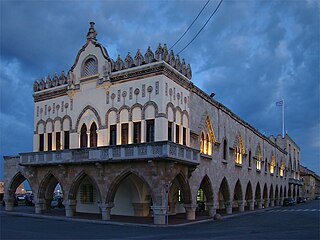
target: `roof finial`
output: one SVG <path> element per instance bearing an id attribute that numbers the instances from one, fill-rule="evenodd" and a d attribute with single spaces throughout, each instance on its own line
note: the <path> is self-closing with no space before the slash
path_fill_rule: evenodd
<path id="1" fill-rule="evenodd" d="M 96 37 L 98 33 L 95 31 L 94 26 L 95 24 L 92 20 L 90 23 L 90 27 L 88 32 L 87 35 L 87 40 L 92 40 L 96 41 L 97 40 Z"/>

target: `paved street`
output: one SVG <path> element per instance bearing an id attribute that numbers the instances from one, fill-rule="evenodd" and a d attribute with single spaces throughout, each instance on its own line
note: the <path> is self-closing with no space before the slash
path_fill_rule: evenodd
<path id="1" fill-rule="evenodd" d="M 319 239 L 320 211 L 320 201 L 311 201 L 306 203 L 297 205 L 292 207 L 284 207 L 267 210 L 263 212 L 258 212 L 226 218 L 221 220 L 185 226 L 165 227 L 151 227 L 110 225 L 48 219 L 31 218 L 15 216 L 1 213 L 1 239 Z"/>

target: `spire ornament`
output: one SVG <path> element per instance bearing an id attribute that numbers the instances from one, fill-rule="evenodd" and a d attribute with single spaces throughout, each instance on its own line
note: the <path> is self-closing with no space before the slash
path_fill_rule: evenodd
<path id="1" fill-rule="evenodd" d="M 90 21 L 90 26 L 89 30 L 87 34 L 87 40 L 89 41 L 93 41 L 91 40 L 96 41 L 97 41 L 96 37 L 98 33 L 96 31 L 94 28 L 95 23 L 92 21 L 91 23 Z"/>

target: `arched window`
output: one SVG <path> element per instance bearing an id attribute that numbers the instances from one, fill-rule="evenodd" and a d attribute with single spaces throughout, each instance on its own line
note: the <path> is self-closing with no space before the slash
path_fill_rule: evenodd
<path id="1" fill-rule="evenodd" d="M 272 153 L 270 168 L 270 173 L 273 174 L 274 174 L 275 166 L 276 166 L 275 159 L 274 155 Z"/>
<path id="2" fill-rule="evenodd" d="M 87 59 L 83 65 L 82 70 L 82 77 L 90 76 L 98 73 L 98 65 L 97 60 L 93 58 L 88 58 L 90 59 Z"/>
<path id="3" fill-rule="evenodd" d="M 91 125 L 90 130 L 90 147 L 97 147 L 97 127 L 94 121 Z"/>
<path id="4" fill-rule="evenodd" d="M 251 157 L 252 153 L 251 155 L 251 150 L 249 151 L 249 155 L 248 164 L 250 168 L 251 166 L 252 162 L 251 164 L 252 160 L 252 155 Z"/>
<path id="5" fill-rule="evenodd" d="M 227 157 L 227 143 L 226 139 L 224 139 L 223 144 L 223 159 L 225 159 L 226 161 Z"/>
<path id="6" fill-rule="evenodd" d="M 284 172 L 285 166 L 284 167 L 284 162 L 282 159 L 280 167 L 280 176 L 283 177 L 284 176 Z"/>
<path id="7" fill-rule="evenodd" d="M 263 159 L 262 154 L 261 148 L 259 144 L 256 151 L 256 170 L 260 171 L 262 166 L 261 165 Z"/>
<path id="8" fill-rule="evenodd" d="M 81 128 L 80 135 L 80 148 L 86 148 L 87 146 L 87 128 L 85 124 L 83 124 Z"/>
<path id="9" fill-rule="evenodd" d="M 201 132 L 200 147 L 200 153 L 205 153 L 205 136 L 203 132 Z"/>
<path id="10" fill-rule="evenodd" d="M 266 157 L 265 162 L 265 172 L 267 172 L 268 161 Z"/>
<path id="11" fill-rule="evenodd" d="M 209 134 L 207 134 L 206 143 L 206 154 L 211 155 L 212 154 L 211 141 Z"/>
<path id="12" fill-rule="evenodd" d="M 240 147 L 237 146 L 235 150 L 236 158 L 235 162 L 238 164 L 242 164 L 242 153 Z"/>

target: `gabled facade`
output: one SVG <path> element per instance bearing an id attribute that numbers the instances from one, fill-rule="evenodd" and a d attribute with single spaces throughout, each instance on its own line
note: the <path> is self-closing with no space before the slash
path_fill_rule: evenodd
<path id="1" fill-rule="evenodd" d="M 109 220 L 112 215 L 153 216 L 155 224 L 165 224 L 165 214 L 186 213 L 186 219 L 195 220 L 198 211 L 205 211 L 212 217 L 217 211 L 231 214 L 233 210 L 241 211 L 281 204 L 284 197 L 299 195 L 298 187 L 300 183 L 298 169 L 292 167 L 291 148 L 288 155 L 287 143 L 291 141 L 290 137 L 267 138 L 220 103 L 210 97 L 191 82 L 192 73 L 190 65 L 159 44 L 154 53 L 149 47 L 144 55 L 139 49 L 133 58 L 129 52 L 123 61 L 119 55 L 115 61 L 109 55 L 106 49 L 97 41 L 94 23 L 90 23 L 86 42 L 77 55 L 75 61 L 67 74 L 55 75 L 34 83 L 34 133 L 32 153 L 23 153 L 15 157 L 5 157 L 6 209 L 12 211 L 14 190 L 23 180 L 28 179 L 35 196 L 35 210 L 37 214 L 49 208 L 55 186 L 60 183 L 63 193 L 66 216 L 71 217 L 77 212 L 101 213 L 104 220 Z M 300 149 L 295 145 L 294 155 L 299 157 Z"/>

